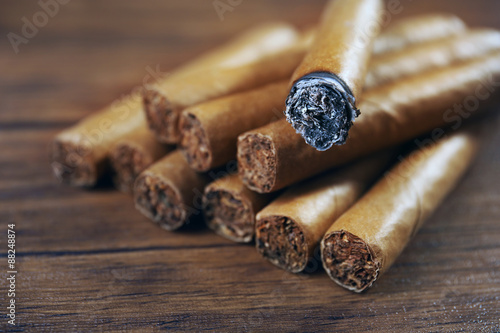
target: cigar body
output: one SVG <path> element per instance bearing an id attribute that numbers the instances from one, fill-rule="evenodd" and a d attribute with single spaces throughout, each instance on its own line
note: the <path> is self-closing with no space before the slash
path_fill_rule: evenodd
<path id="1" fill-rule="evenodd" d="M 397 52 L 387 53 L 381 56 L 374 57 L 370 64 L 370 68 L 366 77 L 364 89 L 369 89 L 379 85 L 390 83 L 398 79 L 436 69 L 472 59 L 500 49 L 500 32 L 493 30 L 481 29 L 477 29 L 466 32 L 463 34 L 451 37 L 445 40 L 437 40 L 408 47 Z"/>
<path id="2" fill-rule="evenodd" d="M 347 162 L 366 154 L 404 141 L 433 129 L 440 130 L 439 126 L 459 126 L 463 120 L 476 113 L 479 105 L 492 96 L 500 84 L 500 52 L 495 52 L 483 57 L 454 66 L 412 77 L 365 92 L 361 105 L 365 112 L 351 132 L 348 142 L 342 146 L 337 146 L 325 152 L 320 152 L 306 144 L 283 119 L 241 135 L 238 140 L 238 162 L 240 175 L 244 183 L 251 189 L 262 193 L 274 191 L 333 167 Z"/>
<path id="3" fill-rule="evenodd" d="M 454 15 L 434 13 L 425 15 L 417 16 L 405 19 L 397 22 L 385 29 L 383 34 L 374 41 L 373 50 L 373 55 L 379 55 L 396 51 L 401 50 L 411 45 L 427 42 L 431 40 L 442 39 L 461 34 L 466 30 L 466 26 L 463 21 Z"/>
<path id="4" fill-rule="evenodd" d="M 136 178 L 143 170 L 174 149 L 172 147 L 164 145 L 158 142 L 147 126 L 144 121 L 143 125 L 134 130 L 126 137 L 119 140 L 115 145 L 110 154 L 110 160 L 111 166 L 115 173 L 114 178 L 115 186 L 120 190 L 127 193 L 131 193 Z"/>
<path id="5" fill-rule="evenodd" d="M 276 196 L 273 194 L 260 194 L 249 190 L 241 181 L 237 174 L 233 174 L 221 178 L 211 183 L 205 188 L 203 202 L 205 220 L 208 226 L 218 234 L 233 241 L 243 243 L 247 243 L 253 240 L 255 229 L 255 214 L 271 201 Z"/>
<path id="6" fill-rule="evenodd" d="M 178 125 L 180 112 L 185 108 L 215 98 L 258 87 L 265 84 L 289 78 L 293 71 L 302 59 L 310 38 L 297 35 L 294 40 L 290 39 L 288 43 L 266 44 L 268 50 L 264 49 L 259 53 L 259 57 L 253 57 L 252 61 L 209 66 L 178 78 L 170 77 L 154 85 L 148 86 L 144 91 L 144 107 L 150 128 L 154 131 L 159 141 L 167 143 L 177 143 L 180 139 Z"/>
<path id="7" fill-rule="evenodd" d="M 261 255 L 277 266 L 294 273 L 303 271 L 312 257 L 326 231 L 331 225 L 331 221 L 335 220 L 351 206 L 362 194 L 369 185 L 388 163 L 390 154 L 368 158 L 339 170 L 335 170 L 306 182 L 291 187 L 257 214 L 256 231 L 256 248 Z"/>
<path id="8" fill-rule="evenodd" d="M 352 123 L 359 113 L 356 107 L 356 100 L 360 98 L 373 47 L 373 42 L 379 33 L 383 2 L 379 0 L 332 0 L 327 6 L 312 46 L 292 76 L 292 87 L 286 101 L 285 115 L 287 120 L 298 133 L 302 135 L 307 143 L 319 150 L 327 150 L 334 144 L 344 144 Z"/>
<path id="9" fill-rule="evenodd" d="M 256 128 L 283 117 L 282 111 L 288 88 L 288 81 L 282 81 L 246 92 L 235 94 L 196 105 L 186 109 L 182 112 L 180 126 L 182 136 L 180 147 L 190 166 L 197 171 L 205 171 L 224 164 L 236 156 L 236 147 L 238 135 L 250 129 Z"/>
<path id="10" fill-rule="evenodd" d="M 58 134 L 53 141 L 51 149 L 52 168 L 56 177 L 63 182 L 78 186 L 94 186 L 105 171 L 109 169 L 109 162 L 108 157 L 113 147 L 119 140 L 127 137 L 138 128 L 143 127 L 146 122 L 143 111 L 142 96 L 133 94 L 116 101 L 106 108 L 87 117 L 74 126 Z M 174 71 L 165 80 L 175 81 L 214 66 L 228 66 L 249 63 L 262 57 L 261 53 L 272 54 L 300 38 L 294 28 L 288 24 L 266 24 L 253 29 L 225 45 L 194 60 Z"/>
<path id="11" fill-rule="evenodd" d="M 403 249 L 425 220 L 436 208 L 458 181 L 472 161 L 479 147 L 477 128 L 474 127 L 454 133 L 432 144 L 414 152 L 388 172 L 381 180 L 350 209 L 332 224 L 321 243 L 321 251 L 323 266 L 332 279 L 341 286 L 356 292 L 360 292 L 370 287 L 392 264 Z"/>
<path id="12" fill-rule="evenodd" d="M 200 174 L 190 169 L 182 155 L 179 151 L 174 151 L 150 166 L 137 177 L 134 187 L 134 196 L 136 208 L 144 215 L 167 230 L 175 230 L 189 223 L 191 215 L 201 213 L 202 190 L 211 179 L 206 175 Z"/>

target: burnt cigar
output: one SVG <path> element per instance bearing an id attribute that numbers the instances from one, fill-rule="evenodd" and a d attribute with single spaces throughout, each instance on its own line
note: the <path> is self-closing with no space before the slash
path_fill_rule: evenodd
<path id="1" fill-rule="evenodd" d="M 238 141 L 238 162 L 240 175 L 243 181 L 250 189 L 263 193 L 275 191 L 334 167 L 338 166 L 370 153 L 400 143 L 431 130 L 442 131 L 440 127 L 460 125 L 465 119 L 481 112 L 477 107 L 494 95 L 499 85 L 500 71 L 500 52 L 497 51 L 466 62 L 405 79 L 367 91 L 361 103 L 365 111 L 354 127 L 346 144 L 321 152 L 308 145 L 294 131 L 285 120 L 280 120 L 240 135 Z"/>
<path id="2" fill-rule="evenodd" d="M 380 25 L 383 2 L 378 0 L 337 0 L 330 1 L 326 8 L 315 38 L 310 50 L 292 76 L 293 85 L 286 100 L 285 116 L 287 120 L 304 139 L 306 143 L 321 151 L 327 150 L 334 144 L 342 145 L 346 141 L 348 132 L 355 118 L 360 114 L 356 106 L 356 100 L 360 97 L 372 52 L 373 42 L 377 36 L 380 29 Z"/>
<path id="3" fill-rule="evenodd" d="M 134 187 L 134 196 L 136 208 L 144 215 L 154 222 L 159 224 L 163 228 L 167 230 L 175 230 L 189 223 L 192 216 L 201 213 L 202 207 L 202 192 L 205 186 L 210 182 L 211 178 L 207 175 L 198 173 L 191 169 L 180 152 L 176 150 L 155 163 L 142 172 L 136 180 Z"/>
<path id="4" fill-rule="evenodd" d="M 287 80 L 250 90 L 215 99 L 186 108 L 181 114 L 179 127 L 181 135 L 180 148 L 192 168 L 201 172 L 220 166 L 236 157 L 237 136 L 242 133 L 283 118 L 282 112 L 289 87 Z M 484 53 L 488 50 L 498 49 L 500 42 L 500 34 L 493 30 L 478 30 L 448 39 L 410 45 L 402 50 L 384 54 L 372 58 L 366 79 L 365 86 L 370 88 L 395 81 L 402 78 L 467 60 Z M 403 37 L 405 31 L 411 39 L 413 30 L 420 27 L 410 19 L 399 24 L 400 28 L 409 26 L 413 29 L 404 29 L 397 37 Z M 385 39 L 385 32 L 375 40 Z M 426 21 L 418 20 L 417 23 L 422 24 Z M 384 45 L 388 44 L 387 40 Z"/>

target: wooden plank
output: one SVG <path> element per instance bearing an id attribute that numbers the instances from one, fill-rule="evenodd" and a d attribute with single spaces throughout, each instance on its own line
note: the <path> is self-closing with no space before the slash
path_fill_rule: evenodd
<path id="1" fill-rule="evenodd" d="M 438 331 L 472 331 L 479 328 L 490 329 L 495 328 L 498 301 L 499 265 L 487 266 L 479 261 L 461 260 L 460 250 L 450 262 L 450 255 L 434 250 L 432 254 L 418 252 L 419 246 L 410 246 L 398 262 L 371 291 L 363 295 L 353 294 L 334 285 L 323 273 L 301 276 L 285 273 L 262 261 L 254 250 L 245 246 L 219 247 L 199 247 L 195 245 L 190 247 L 110 253 L 51 255 L 28 255 L 21 258 L 19 280 L 19 319 L 28 329 L 43 326 L 66 327 L 70 324 L 82 331 L 92 330 L 97 323 L 111 330 L 147 327 L 172 328 L 183 330 L 204 328 L 214 330 L 260 327 L 288 331 L 351 330 L 355 324 L 356 330 L 400 331 L 409 325 L 415 329 Z M 476 249 L 477 255 L 494 255 L 494 249 Z M 412 260 L 416 255 L 419 259 L 417 264 Z M 454 276 L 458 270 L 462 276 Z"/>

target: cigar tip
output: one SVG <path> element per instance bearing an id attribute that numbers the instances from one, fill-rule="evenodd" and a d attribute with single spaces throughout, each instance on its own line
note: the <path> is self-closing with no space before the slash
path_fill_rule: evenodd
<path id="1" fill-rule="evenodd" d="M 141 150 L 128 143 L 123 143 L 117 145 L 112 151 L 110 155 L 110 162 L 112 167 L 115 172 L 115 176 L 114 181 L 115 185 L 119 190 L 131 194 L 135 180 L 140 173 L 153 162 L 148 160 Z"/>
<path id="2" fill-rule="evenodd" d="M 191 168 L 197 171 L 202 172 L 208 171 L 211 167 L 212 160 L 212 156 L 209 141 L 201 124 L 197 117 L 193 114 L 188 112 L 183 112 L 181 115 L 179 125 L 181 137 L 180 144 L 180 149 Z"/>
<path id="3" fill-rule="evenodd" d="M 208 226 L 218 234 L 233 241 L 243 243 L 249 243 L 254 237 L 255 217 L 251 203 L 235 193 L 232 193 L 226 190 L 215 188 L 208 186 L 205 191 L 203 201 L 205 220 Z"/>
<path id="4" fill-rule="evenodd" d="M 175 110 L 166 95 L 153 86 L 148 86 L 143 91 L 143 105 L 148 125 L 160 142 L 170 144 L 174 144 L 178 142 L 179 138 L 178 124 L 179 116 L 178 110 Z"/>
<path id="5" fill-rule="evenodd" d="M 275 265 L 286 270 L 294 273 L 298 273 L 302 271 L 306 268 L 308 261 L 308 248 L 304 233 L 296 222 L 285 216 L 269 216 L 262 217 L 257 220 L 255 229 L 256 247 L 259 253 L 265 258 Z"/>
<path id="6" fill-rule="evenodd" d="M 286 100 L 286 104 L 285 115 L 287 120 L 297 132 L 303 137 L 307 144 L 313 147 L 319 151 L 324 151 L 330 149 L 334 144 L 339 145 L 345 144 L 350 129 L 354 120 L 359 114 L 359 110 L 356 109 L 354 98 L 348 87 L 341 79 L 330 73 L 314 73 L 303 77 L 294 84 Z"/>
<path id="7" fill-rule="evenodd" d="M 276 174 L 276 155 L 274 145 L 271 139 L 265 135 L 257 133 L 248 133 L 238 137 L 237 159 L 240 176 L 244 184 L 250 189 L 260 193 L 266 193 L 271 192 L 275 184 Z"/>
<path id="8" fill-rule="evenodd" d="M 76 144 L 68 140 L 60 140 L 56 137 L 51 146 L 50 157 L 52 170 L 55 176 L 60 182 L 74 186 L 91 187 L 95 185 L 97 181 L 97 173 L 96 164 L 92 162 L 92 151 L 90 146 L 84 142 Z"/>
<path id="9" fill-rule="evenodd" d="M 178 229 L 182 226 L 187 223 L 187 213 L 184 207 L 180 193 L 173 187 L 159 177 L 152 175 L 147 172 L 143 172 L 137 179 L 134 186 L 134 199 L 136 207 L 140 212 L 151 220 L 157 223 L 163 228 L 170 231 Z"/>
<path id="10" fill-rule="evenodd" d="M 380 270 L 380 262 L 376 259 L 370 246 L 360 238 L 344 230 L 340 230 L 328 234 L 323 238 L 321 246 L 321 255 L 324 268 L 333 281 L 345 288 L 358 293 L 368 289 L 378 277 Z"/>

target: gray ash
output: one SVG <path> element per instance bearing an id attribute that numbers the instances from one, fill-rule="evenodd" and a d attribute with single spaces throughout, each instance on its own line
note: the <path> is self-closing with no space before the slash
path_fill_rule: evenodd
<path id="1" fill-rule="evenodd" d="M 305 76 L 299 80 L 294 84 L 286 101 L 286 107 L 285 114 L 287 120 L 300 135 L 305 139 L 306 143 L 321 151 L 331 148 L 334 144 L 341 145 L 345 143 L 350 129 L 355 118 L 359 115 L 359 111 L 355 107 L 355 100 L 350 90 L 344 82 L 333 73 L 313 73 Z"/>

